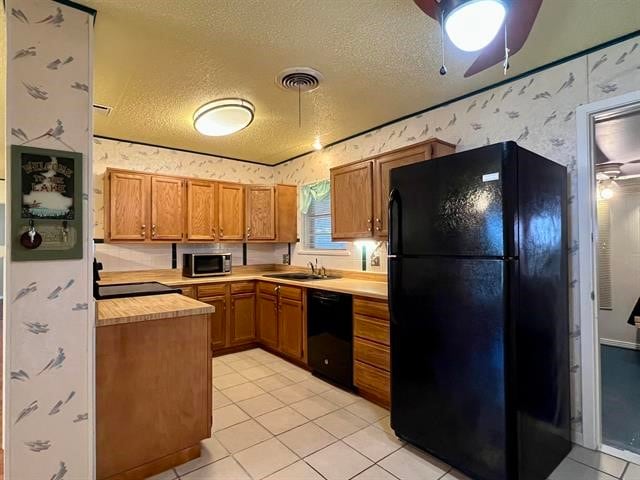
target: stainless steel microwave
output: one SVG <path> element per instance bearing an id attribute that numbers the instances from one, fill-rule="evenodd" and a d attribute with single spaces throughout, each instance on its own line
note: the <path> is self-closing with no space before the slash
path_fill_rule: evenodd
<path id="1" fill-rule="evenodd" d="M 193 253 L 189 254 L 183 254 L 183 275 L 189 277 L 198 277 L 224 275 L 231 273 L 232 265 L 232 257 L 231 253 L 212 253 L 202 254 Z"/>

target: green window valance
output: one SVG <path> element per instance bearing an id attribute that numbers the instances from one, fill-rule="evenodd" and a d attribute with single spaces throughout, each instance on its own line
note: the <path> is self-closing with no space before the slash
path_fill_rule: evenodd
<path id="1" fill-rule="evenodd" d="M 301 214 L 307 214 L 313 200 L 317 201 L 324 200 L 330 195 L 330 180 L 323 180 L 315 183 L 302 186 L 301 193 Z"/>

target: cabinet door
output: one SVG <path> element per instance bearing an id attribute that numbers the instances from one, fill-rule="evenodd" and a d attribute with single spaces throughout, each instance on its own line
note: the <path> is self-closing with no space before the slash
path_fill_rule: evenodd
<path id="1" fill-rule="evenodd" d="M 219 240 L 243 240 L 244 236 L 244 207 L 243 186 L 238 184 L 232 184 L 218 183 L 219 213 Z"/>
<path id="2" fill-rule="evenodd" d="M 187 180 L 186 184 L 187 188 L 187 239 L 193 241 L 215 241 L 217 228 L 215 220 L 216 214 L 215 202 L 216 200 L 216 184 L 212 182 L 193 180 Z"/>
<path id="3" fill-rule="evenodd" d="M 218 297 L 207 299 L 206 302 L 215 308 L 215 312 L 210 315 L 211 347 L 212 350 L 223 348 L 227 347 L 226 336 L 226 302 L 225 297 Z"/>
<path id="4" fill-rule="evenodd" d="M 297 241 L 297 219 L 298 221 L 297 188 L 295 185 L 276 185 L 276 199 L 277 211 L 276 215 L 277 231 L 277 240 L 281 242 L 286 242 L 293 243 Z"/>
<path id="5" fill-rule="evenodd" d="M 332 224 L 332 238 L 337 239 L 367 238 L 372 236 L 373 207 L 372 180 L 372 161 L 364 161 L 359 163 L 336 168 L 331 170 L 331 202 Z"/>
<path id="6" fill-rule="evenodd" d="M 391 169 L 427 160 L 430 158 L 431 149 L 430 144 L 424 144 L 413 148 L 407 149 L 379 157 L 374 162 L 374 220 L 375 236 L 380 237 L 387 237 L 387 210 L 389 190 L 389 175 Z"/>
<path id="7" fill-rule="evenodd" d="M 119 172 L 109 172 L 109 212 L 107 237 L 111 240 L 134 241 L 143 241 L 148 238 L 150 230 L 148 223 L 149 207 L 149 200 L 148 196 L 150 176 L 143 174 L 139 174 Z"/>
<path id="8" fill-rule="evenodd" d="M 178 178 L 153 176 L 151 179 L 151 240 L 164 240 L 181 241 L 183 237 L 184 213 L 184 198 L 183 189 L 184 181 Z"/>
<path id="9" fill-rule="evenodd" d="M 255 293 L 247 293 L 245 294 L 237 294 L 231 296 L 231 304 L 230 345 L 236 345 L 255 341 Z"/>
<path id="10" fill-rule="evenodd" d="M 303 309 L 302 302 L 295 301 L 280 297 L 279 302 L 279 349 L 284 354 L 297 359 L 303 359 Z"/>
<path id="11" fill-rule="evenodd" d="M 256 312 L 257 318 L 256 318 L 258 338 L 261 343 L 267 346 L 274 348 L 278 348 L 278 322 L 277 297 L 269 295 L 260 294 L 258 296 Z"/>
<path id="12" fill-rule="evenodd" d="M 261 186 L 251 185 L 245 187 L 246 191 L 246 200 L 247 206 L 246 210 L 247 220 L 247 240 L 275 240 L 276 229 L 275 212 L 275 188 L 272 186 Z"/>

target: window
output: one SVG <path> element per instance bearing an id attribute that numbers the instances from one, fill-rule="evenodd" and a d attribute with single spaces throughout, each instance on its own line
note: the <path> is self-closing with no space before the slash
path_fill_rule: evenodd
<path id="1" fill-rule="evenodd" d="M 302 186 L 301 193 L 302 198 L 301 203 L 303 238 L 302 241 L 304 250 L 346 250 L 346 244 L 342 242 L 334 242 L 331 238 L 331 217 L 330 184 L 328 180 L 324 180 L 313 184 Z"/>

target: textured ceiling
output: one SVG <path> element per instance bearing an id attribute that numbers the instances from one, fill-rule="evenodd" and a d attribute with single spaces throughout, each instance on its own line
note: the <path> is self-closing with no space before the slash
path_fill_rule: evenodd
<path id="1" fill-rule="evenodd" d="M 98 10 L 96 29 L 95 101 L 115 108 L 109 117 L 95 116 L 95 134 L 273 164 L 310 150 L 316 134 L 324 145 L 505 79 L 499 66 L 464 80 L 463 73 L 476 56 L 448 47 L 447 62 L 449 73 L 444 79 L 438 73 L 440 62 L 439 25 L 421 12 L 411 0 L 87 0 L 82 2 Z M 530 36 L 522 50 L 511 59 L 510 77 L 630 32 L 640 25 L 639 0 L 545 0 Z M 206 101 L 226 97 L 243 97 L 256 105 L 256 120 L 245 130 L 227 137 L 203 137 L 192 126 L 192 113 Z M 324 74 L 325 82 L 315 91 L 302 96 L 302 128 L 298 127 L 297 94 L 279 89 L 274 80 L 279 71 L 292 66 L 311 66 Z"/>

